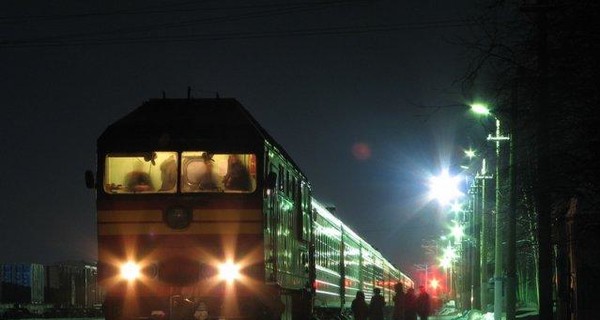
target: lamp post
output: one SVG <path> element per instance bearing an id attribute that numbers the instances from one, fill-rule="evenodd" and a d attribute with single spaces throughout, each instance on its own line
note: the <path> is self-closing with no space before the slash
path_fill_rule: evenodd
<path id="1" fill-rule="evenodd" d="M 487 180 L 493 179 L 494 177 L 488 174 L 486 160 L 485 157 L 482 161 L 480 170 L 475 177 L 476 181 L 479 181 L 479 202 L 474 206 L 481 217 L 480 222 L 479 234 L 480 242 L 479 240 L 480 250 L 479 260 L 480 270 L 479 276 L 480 304 L 482 309 L 486 307 L 488 300 L 487 288 L 488 280 L 487 263 L 488 241 L 487 239 L 488 227 L 487 198 Z"/>
<path id="2" fill-rule="evenodd" d="M 482 309 L 481 300 L 482 295 L 486 290 L 481 289 L 486 287 L 481 285 L 481 279 L 485 279 L 485 283 L 487 283 L 487 277 L 482 275 L 482 270 L 481 266 L 485 263 L 480 263 L 481 257 L 481 242 L 480 235 L 483 222 L 485 218 L 483 214 L 483 203 L 479 200 L 482 196 L 481 189 L 485 181 L 483 178 L 485 170 L 485 159 L 482 158 L 481 167 L 473 165 L 473 159 L 478 158 L 476 151 L 471 148 L 464 151 L 466 157 L 469 161 L 469 165 L 461 166 L 466 170 L 477 168 L 481 168 L 482 174 L 480 174 L 479 169 L 472 171 L 472 175 L 468 182 L 468 196 L 464 216 L 467 234 L 465 241 L 465 258 L 466 262 L 465 267 L 465 290 L 464 306 L 470 309 Z"/>
<path id="3" fill-rule="evenodd" d="M 516 107 L 511 108 L 511 113 L 509 117 L 509 125 L 513 125 L 509 132 L 509 136 L 502 136 L 501 125 L 500 119 L 495 115 L 492 114 L 486 106 L 481 104 L 474 104 L 471 109 L 477 113 L 487 115 L 493 115 L 496 121 L 496 137 L 488 136 L 488 140 L 496 142 L 496 192 L 495 247 L 494 282 L 494 319 L 501 319 L 502 311 L 502 284 L 503 280 L 502 259 L 502 228 L 503 222 L 506 222 L 506 228 L 505 232 L 507 245 L 506 266 L 506 291 L 507 295 L 506 303 L 507 319 L 514 319 L 515 315 L 516 289 L 516 191 L 515 144 L 514 123 L 516 119 Z M 500 191 L 501 162 L 503 158 L 500 149 L 500 142 L 510 140 L 509 148 L 508 181 L 510 187 L 509 198 L 509 203 L 505 215 L 501 214 L 500 200 L 502 195 Z"/>

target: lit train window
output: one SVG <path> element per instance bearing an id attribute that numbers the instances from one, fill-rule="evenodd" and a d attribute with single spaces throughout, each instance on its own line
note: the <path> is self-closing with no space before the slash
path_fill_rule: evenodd
<path id="1" fill-rule="evenodd" d="M 177 184 L 177 152 L 148 152 L 146 153 L 116 154 L 108 154 L 105 159 L 104 184 L 104 190 L 108 193 L 126 194 L 141 193 L 175 193 Z"/>
<path id="2" fill-rule="evenodd" d="M 248 193 L 253 192 L 256 188 L 256 157 L 252 154 L 215 154 L 203 151 L 191 151 L 182 153 L 180 185 L 181 183 L 181 191 L 187 193 L 210 192 L 243 193 Z"/>

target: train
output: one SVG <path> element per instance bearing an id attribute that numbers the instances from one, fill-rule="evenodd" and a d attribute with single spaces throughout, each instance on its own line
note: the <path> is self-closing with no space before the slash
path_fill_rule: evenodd
<path id="1" fill-rule="evenodd" d="M 310 181 L 281 145 L 277 142 L 235 98 L 188 98 L 178 99 L 150 99 L 107 127 L 97 139 L 97 169 L 86 171 L 86 185 L 96 191 L 98 258 L 98 280 L 105 293 L 103 310 L 106 320 L 129 319 L 335 319 L 347 314 L 357 291 L 363 291 L 368 300 L 377 286 L 390 306 L 395 284 L 402 283 L 406 289 L 414 286 L 413 281 L 337 217 L 332 210 L 319 202 L 313 195 Z"/>

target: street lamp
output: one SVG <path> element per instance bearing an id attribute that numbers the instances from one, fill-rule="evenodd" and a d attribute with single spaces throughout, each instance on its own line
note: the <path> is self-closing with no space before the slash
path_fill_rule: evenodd
<path id="1" fill-rule="evenodd" d="M 501 123 L 498 115 L 493 113 L 485 104 L 479 103 L 475 103 L 471 105 L 471 110 L 477 114 L 486 115 L 492 115 L 496 123 L 496 137 L 489 135 L 487 140 L 496 142 L 496 197 L 495 242 L 494 281 L 494 319 L 501 319 L 502 309 L 502 290 L 503 286 L 502 253 L 502 226 L 505 217 L 507 224 L 506 232 L 507 238 L 507 311 L 508 318 L 513 318 L 514 316 L 516 287 L 515 274 L 516 265 L 515 246 L 516 213 L 515 215 L 516 197 L 515 172 L 514 165 L 514 135 L 507 137 L 501 135 Z M 500 149 L 500 142 L 510 140 L 510 154 L 508 167 L 510 171 L 509 175 L 510 193 L 509 198 L 510 200 L 508 209 L 504 215 L 501 214 L 500 199 L 501 195 L 500 188 L 500 167 L 499 162 L 502 161 Z"/>
<path id="2" fill-rule="evenodd" d="M 440 205 L 444 206 L 448 204 L 453 200 L 458 198 L 462 196 L 463 194 L 459 187 L 462 179 L 460 176 L 451 176 L 447 170 L 445 170 L 438 176 L 430 177 L 429 184 L 430 189 L 429 194 L 429 198 L 434 199 L 438 201 Z"/>
<path id="3" fill-rule="evenodd" d="M 446 271 L 446 285 L 448 292 L 449 298 L 454 298 L 455 291 L 453 287 L 454 286 L 453 275 L 454 277 L 454 272 L 453 268 L 454 262 L 457 259 L 458 255 L 455 248 L 449 243 L 446 248 L 443 249 L 443 254 L 441 258 L 439 258 L 440 262 L 440 267 Z"/>
<path id="4" fill-rule="evenodd" d="M 450 212 L 454 213 L 455 215 L 456 216 L 463 211 L 463 204 L 457 201 L 456 201 L 450 204 Z"/>
<path id="5" fill-rule="evenodd" d="M 470 105 L 471 109 L 474 113 L 486 116 L 491 114 L 491 112 L 487 105 L 482 103 L 474 103 Z"/>
<path id="6" fill-rule="evenodd" d="M 454 236 L 455 242 L 456 243 L 460 243 L 461 240 L 464 235 L 464 229 L 462 225 L 455 221 L 455 225 L 451 228 L 451 234 L 453 238 Z"/>
<path id="7" fill-rule="evenodd" d="M 471 149 L 464 150 L 465 156 L 470 160 L 476 157 L 476 153 L 475 150 L 474 150 L 470 148 Z"/>

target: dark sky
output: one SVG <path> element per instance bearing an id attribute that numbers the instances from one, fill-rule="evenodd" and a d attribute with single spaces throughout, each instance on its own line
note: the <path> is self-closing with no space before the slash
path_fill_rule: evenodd
<path id="1" fill-rule="evenodd" d="M 161 97 L 163 90 L 170 98 L 184 98 L 189 85 L 194 97 L 236 97 L 289 153 L 311 181 L 316 199 L 337 206 L 337 215 L 396 264 L 406 268 L 425 261 L 420 248 L 421 240 L 439 234 L 443 219 L 433 206 L 424 204 L 426 174 L 438 171 L 442 162 L 456 161 L 457 150 L 467 147 L 466 133 L 471 129 L 464 110 L 457 108 L 436 110 L 419 108 L 415 105 L 444 105 L 463 101 L 456 81 L 465 73 L 465 49 L 451 43 L 470 32 L 463 21 L 474 11 L 476 0 L 336 1 L 26 1 L 5 1 L 0 17 L 0 82 L 2 122 L 0 129 L 0 164 L 4 174 L 0 188 L 0 262 L 31 262 L 50 263 L 67 259 L 96 259 L 95 202 L 94 192 L 84 187 L 84 170 L 95 169 L 95 140 L 109 124 L 149 99 Z M 370 147 L 370 157 L 363 159 L 352 154 L 353 146 L 360 142 Z"/>

